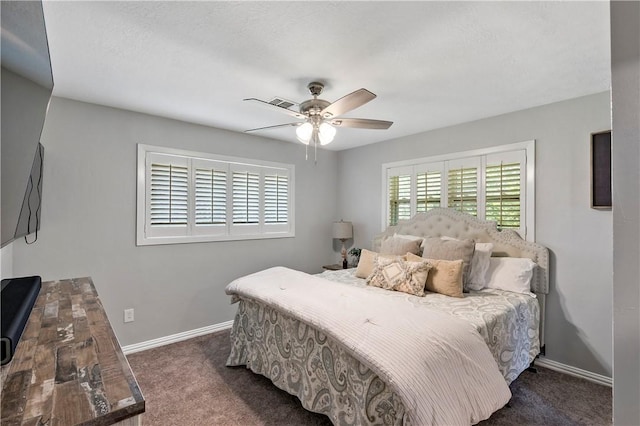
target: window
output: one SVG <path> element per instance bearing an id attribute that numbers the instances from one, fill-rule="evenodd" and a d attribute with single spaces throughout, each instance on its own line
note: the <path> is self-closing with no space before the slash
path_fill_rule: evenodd
<path id="1" fill-rule="evenodd" d="M 389 176 L 389 186 L 388 190 L 389 198 L 389 210 L 391 215 L 397 220 L 409 219 L 411 216 L 411 174 L 410 172 L 398 170 L 393 175 Z"/>
<path id="2" fill-rule="evenodd" d="M 293 188 L 294 166 L 292 165 L 220 156 L 138 144 L 138 205 L 137 244 L 141 245 L 288 237 L 294 236 Z"/>
<path id="3" fill-rule="evenodd" d="M 510 152 L 499 155 L 490 155 L 486 156 L 485 179 L 485 219 L 495 221 L 499 227 L 520 230 L 522 226 L 522 220 L 525 216 L 522 190 L 525 186 L 525 174 L 523 168 L 527 161 L 522 152 Z"/>
<path id="4" fill-rule="evenodd" d="M 383 164 L 385 210 L 383 227 L 396 224 L 401 220 L 408 219 L 417 213 L 425 212 L 438 207 L 447 207 L 473 215 L 486 220 L 495 221 L 500 229 L 515 229 L 525 238 L 533 240 L 534 222 L 534 141 L 484 149 L 388 164 Z"/>
<path id="5" fill-rule="evenodd" d="M 417 173 L 416 178 L 416 212 L 425 212 L 432 209 L 441 207 L 441 195 L 442 173 L 439 171 L 425 171 L 427 172 Z"/>
<path id="6" fill-rule="evenodd" d="M 447 207 L 475 216 L 478 216 L 479 179 L 478 175 L 481 167 L 481 157 L 471 157 L 457 160 L 451 160 L 447 162 L 447 190 L 448 200 Z"/>

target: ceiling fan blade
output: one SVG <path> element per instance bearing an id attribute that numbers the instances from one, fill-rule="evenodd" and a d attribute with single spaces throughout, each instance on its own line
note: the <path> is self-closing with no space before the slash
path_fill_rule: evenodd
<path id="1" fill-rule="evenodd" d="M 286 123 L 288 124 L 284 124 L 269 126 L 257 128 L 246 130 L 243 132 L 250 132 L 264 130 L 279 128 L 297 126 L 298 126 L 304 123 Z"/>
<path id="2" fill-rule="evenodd" d="M 339 118 L 328 121 L 330 124 L 337 127 L 361 128 L 370 129 L 387 129 L 394 123 L 389 121 L 369 119 L 349 118 Z"/>
<path id="3" fill-rule="evenodd" d="M 274 105 L 268 102 L 263 101 L 256 98 L 247 98 L 242 101 L 249 101 L 269 108 L 270 109 L 284 113 L 297 118 L 304 119 L 308 118 L 304 114 L 282 107 Z"/>
<path id="4" fill-rule="evenodd" d="M 376 98 L 376 95 L 369 91 L 363 88 L 361 88 L 341 98 L 329 105 L 321 111 L 320 115 L 325 118 L 336 117 L 359 107 Z"/>

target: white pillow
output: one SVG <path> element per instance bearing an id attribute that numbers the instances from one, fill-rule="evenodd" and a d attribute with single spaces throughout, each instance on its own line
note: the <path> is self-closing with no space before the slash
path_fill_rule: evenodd
<path id="1" fill-rule="evenodd" d="M 469 280 L 467 287 L 470 290 L 480 290 L 486 287 L 487 281 L 487 272 L 489 268 L 493 245 L 492 243 L 475 243 L 475 249 L 471 264 L 471 270 Z"/>
<path id="2" fill-rule="evenodd" d="M 487 273 L 487 283 L 486 288 L 498 289 L 520 293 L 530 293 L 530 285 L 536 263 L 527 258 L 514 258 L 504 257 L 496 258 L 494 257 L 490 259 L 490 264 Z"/>
<path id="3" fill-rule="evenodd" d="M 471 262 L 469 279 L 465 286 L 465 290 L 480 290 L 486 287 L 486 278 L 493 247 L 493 243 L 475 243 L 475 250 Z M 458 240 L 454 238 L 446 236 L 442 236 L 441 239 L 446 240 Z"/>

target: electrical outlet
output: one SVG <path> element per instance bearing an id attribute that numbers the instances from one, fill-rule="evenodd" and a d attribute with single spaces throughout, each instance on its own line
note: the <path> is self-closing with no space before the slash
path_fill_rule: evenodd
<path id="1" fill-rule="evenodd" d="M 134 320 L 134 309 L 132 308 L 128 309 L 125 309 L 124 312 L 124 322 L 126 323 L 135 321 Z"/>

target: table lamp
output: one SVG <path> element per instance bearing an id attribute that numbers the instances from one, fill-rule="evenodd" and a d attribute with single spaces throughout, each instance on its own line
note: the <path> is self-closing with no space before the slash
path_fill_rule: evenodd
<path id="1" fill-rule="evenodd" d="M 348 264 L 347 259 L 347 254 L 345 246 L 345 241 L 353 237 L 353 228 L 351 222 L 346 222 L 342 221 L 334 222 L 332 228 L 332 237 L 335 239 L 339 239 L 342 243 L 342 247 L 341 249 L 343 269 L 346 269 Z"/>

